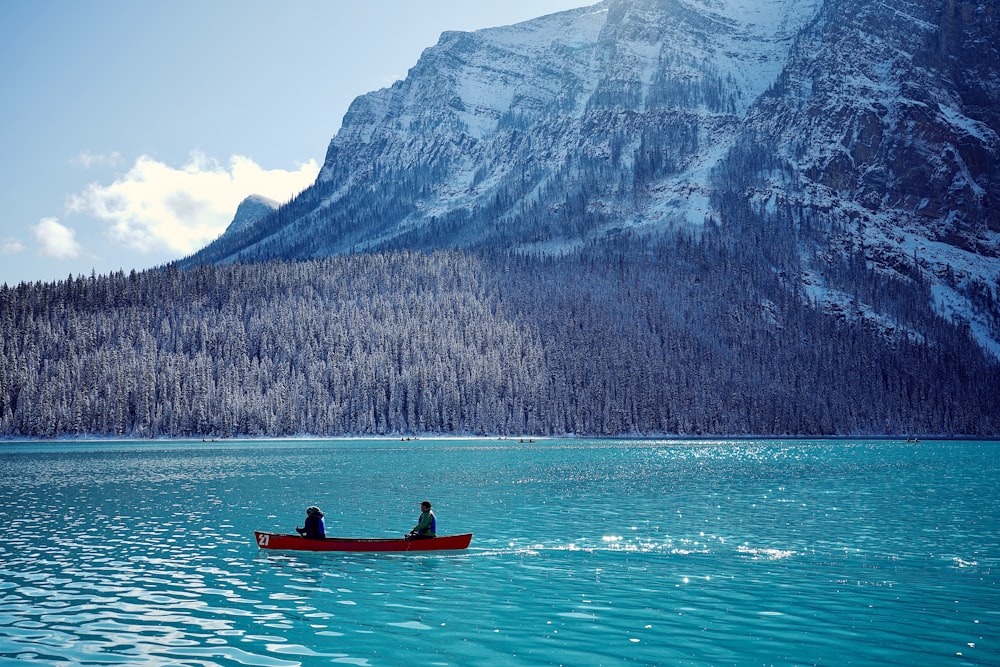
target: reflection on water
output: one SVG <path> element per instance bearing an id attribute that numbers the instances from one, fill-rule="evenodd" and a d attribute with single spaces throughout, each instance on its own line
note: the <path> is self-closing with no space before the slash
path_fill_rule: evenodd
<path id="1" fill-rule="evenodd" d="M 554 441 L 530 446 L 498 441 L 338 442 L 283 441 L 204 445 L 200 443 L 5 445 L 0 449 L 0 665 L 18 659 L 50 664 L 201 665 L 371 665 L 842 664 L 1000 664 L 997 570 L 1000 541 L 997 444 L 986 443 Z M 433 499 L 443 532 L 475 532 L 472 549 L 461 553 L 398 555 L 258 552 L 252 530 L 291 530 L 311 503 L 322 506 L 333 535 L 398 536 L 414 524 L 423 498 Z"/>

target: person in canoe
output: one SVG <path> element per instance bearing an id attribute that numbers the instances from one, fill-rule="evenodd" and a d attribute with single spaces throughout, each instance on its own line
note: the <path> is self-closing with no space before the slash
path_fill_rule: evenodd
<path id="1" fill-rule="evenodd" d="M 300 536 L 310 539 L 325 539 L 325 524 L 323 512 L 317 506 L 311 506 L 306 510 L 307 516 L 305 522 L 305 526 L 301 528 L 295 527 Z"/>
<path id="2" fill-rule="evenodd" d="M 417 525 L 406 535 L 406 539 L 423 539 L 436 537 L 436 519 L 430 502 L 426 500 L 421 502 L 421 513 Z"/>

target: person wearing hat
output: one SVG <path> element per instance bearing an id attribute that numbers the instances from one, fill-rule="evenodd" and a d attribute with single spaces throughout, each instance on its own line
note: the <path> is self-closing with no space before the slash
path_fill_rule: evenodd
<path id="1" fill-rule="evenodd" d="M 323 512 L 317 506 L 311 506 L 306 510 L 307 516 L 304 528 L 296 527 L 296 531 L 303 537 L 310 539 L 325 539 L 325 524 Z"/>
<path id="2" fill-rule="evenodd" d="M 429 501 L 426 500 L 421 502 L 421 514 L 417 524 L 406 537 L 406 539 L 419 539 L 436 537 L 436 520 Z"/>

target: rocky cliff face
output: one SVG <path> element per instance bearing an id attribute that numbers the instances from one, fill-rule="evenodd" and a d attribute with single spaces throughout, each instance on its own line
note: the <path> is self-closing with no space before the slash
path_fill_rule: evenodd
<path id="1" fill-rule="evenodd" d="M 826 4 L 814 23 L 800 34 L 777 84 L 753 106 L 742 126 L 743 155 L 730 154 L 726 169 L 748 179 L 741 194 L 770 211 L 783 210 L 801 224 L 818 225 L 822 234 L 802 249 L 802 272 L 811 287 L 821 286 L 827 303 L 843 301 L 849 285 L 835 298 L 837 290 L 822 275 L 831 253 L 841 256 L 857 255 L 875 269 L 911 280 L 929 280 L 939 312 L 965 320 L 983 345 L 998 354 L 997 289 L 1000 285 L 1000 189 L 1000 65 L 997 3 L 911 2 L 871 3 L 842 0 Z M 770 155 L 767 164 L 755 164 L 744 155 Z"/>
<path id="2" fill-rule="evenodd" d="M 779 75 L 798 30 L 814 19 L 820 1 L 610 0 L 512 26 L 469 33 L 445 33 L 438 44 L 426 51 L 404 81 L 356 99 L 330 144 L 318 183 L 251 236 L 224 238 L 195 261 L 221 261 L 243 252 L 243 257 L 312 255 L 399 246 L 575 243 L 629 226 L 656 227 L 679 220 L 702 224 L 711 190 L 707 173 L 733 143 L 747 110 Z"/>
<path id="3" fill-rule="evenodd" d="M 939 313 L 966 322 L 979 343 L 1000 357 L 1000 225 L 997 208 L 1000 185 L 1000 71 L 998 2 L 891 0 L 875 4 L 854 0 L 606 0 L 595 5 L 511 26 L 469 33 L 447 33 L 423 55 L 404 81 L 356 99 L 331 143 L 318 182 L 292 202 L 248 229 L 233 230 L 185 263 L 324 256 L 335 253 L 402 248 L 459 247 L 560 251 L 625 236 L 699 232 L 707 222 L 728 231 L 736 244 L 755 238 L 790 249 L 761 256 L 795 293 L 821 307 L 885 322 L 884 306 L 860 302 L 857 281 L 881 274 L 911 287 L 910 299 L 932 300 Z M 862 270 L 830 269 L 843 263 L 862 266 Z"/>
<path id="4" fill-rule="evenodd" d="M 814 27 L 802 34 L 776 89 L 760 100 L 749 117 L 746 128 L 771 139 L 804 181 L 814 183 L 872 212 L 891 211 L 910 216 L 930 229 L 936 239 L 949 239 L 970 250 L 996 251 L 996 239 L 977 232 L 1000 231 L 1000 218 L 993 207 L 1000 178 L 997 107 L 1000 87 L 996 46 L 980 44 L 977 63 L 971 62 L 967 42 L 948 35 L 990 32 L 994 43 L 1000 36 L 992 13 L 982 5 L 974 12 L 916 2 L 896 2 L 891 5 L 844 1 L 827 5 Z M 951 50 L 945 43 L 957 41 L 962 44 Z M 986 37 L 969 41 L 991 41 Z"/>

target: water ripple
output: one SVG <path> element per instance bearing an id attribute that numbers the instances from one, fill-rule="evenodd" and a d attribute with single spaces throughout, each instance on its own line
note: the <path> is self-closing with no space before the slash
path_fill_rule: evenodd
<path id="1" fill-rule="evenodd" d="M 998 458 L 988 444 L 903 449 L 882 443 L 573 444 L 549 449 L 450 444 L 446 448 L 273 444 L 237 449 L 134 447 L 0 456 L 0 473 L 13 483 L 0 489 L 0 665 L 24 660 L 57 665 L 378 665 L 719 664 L 834 664 L 847 655 L 854 664 L 1000 664 L 997 564 L 1000 559 L 1000 510 L 983 500 L 998 496 Z M 252 542 L 252 529 L 291 527 L 307 504 L 322 503 L 331 526 L 352 534 L 377 534 L 379 522 L 397 533 L 412 524 L 413 498 L 433 497 L 442 522 L 477 533 L 471 550 L 454 554 L 299 554 L 260 552 Z M 440 479 L 429 486 L 404 472 L 433 454 Z M 376 513 L 401 504 L 391 522 Z"/>

